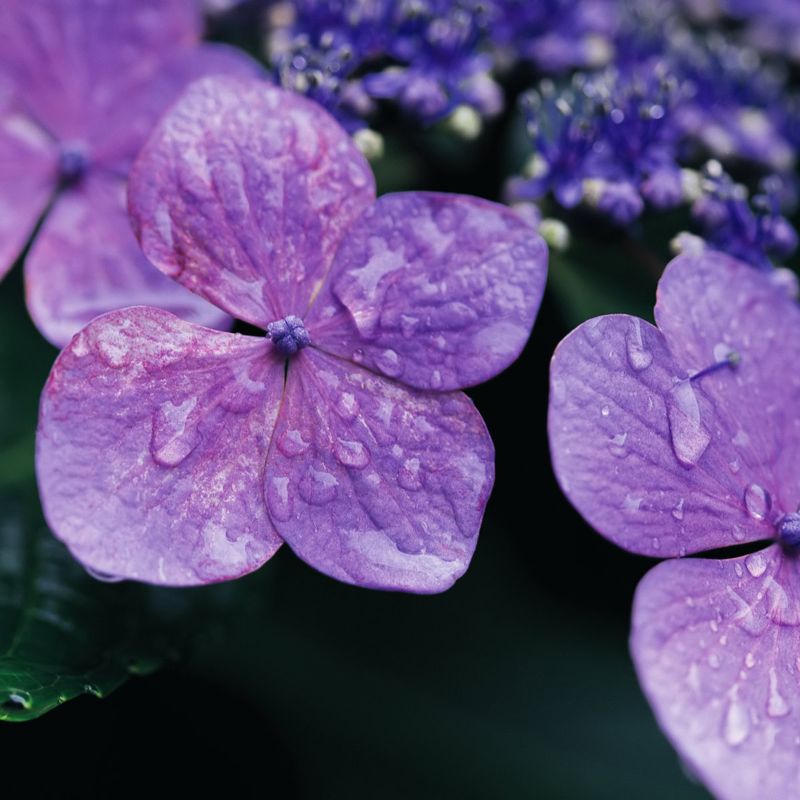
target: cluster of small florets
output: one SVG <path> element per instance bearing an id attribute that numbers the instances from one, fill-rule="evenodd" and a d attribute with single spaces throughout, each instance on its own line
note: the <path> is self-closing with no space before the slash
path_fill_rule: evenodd
<path id="1" fill-rule="evenodd" d="M 533 4 L 514 0 L 394 0 L 324 3 L 313 0 L 275 6 L 272 11 L 268 50 L 279 80 L 284 87 L 310 95 L 338 117 L 351 130 L 363 129 L 378 100 L 389 100 L 426 124 L 451 117 L 456 130 L 467 137 L 478 133 L 482 119 L 497 114 L 503 106 L 502 93 L 493 76 L 522 60 L 545 72 L 553 73 L 572 68 L 597 66 L 608 61 L 617 17 L 614 4 L 606 0 L 577 3 L 553 0 Z"/>

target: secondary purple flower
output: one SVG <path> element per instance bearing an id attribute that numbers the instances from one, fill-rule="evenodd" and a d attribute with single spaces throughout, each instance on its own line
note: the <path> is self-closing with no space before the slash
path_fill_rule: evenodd
<path id="1" fill-rule="evenodd" d="M 517 357 L 529 334 L 541 298 L 546 270 L 546 247 L 525 221 L 505 207 L 468 196 L 410 192 L 375 198 L 373 175 L 344 129 L 309 99 L 255 81 L 213 77 L 194 84 L 159 125 L 130 174 L 129 206 L 146 255 L 163 271 L 231 314 L 267 330 L 266 338 L 214 332 L 152 308 L 133 308 L 101 316 L 80 332 L 58 358 L 43 395 L 37 444 L 37 469 L 44 509 L 53 530 L 85 565 L 98 571 L 160 584 L 191 585 L 237 577 L 261 566 L 284 541 L 310 565 L 341 580 L 371 587 L 422 592 L 442 591 L 464 572 L 471 558 L 494 473 L 492 444 L 479 413 L 459 388 L 487 380 Z"/>
<path id="2" fill-rule="evenodd" d="M 741 800 L 795 796 L 800 775 L 797 756 L 800 721 L 800 560 L 800 373 L 800 308 L 764 274 L 727 256 L 710 252 L 674 259 L 661 278 L 655 312 L 658 328 L 627 314 L 602 317 L 585 322 L 559 345 L 552 362 L 549 431 L 554 468 L 563 491 L 595 529 L 627 550 L 647 555 L 673 557 L 753 542 L 767 542 L 765 549 L 729 559 L 674 559 L 657 566 L 641 581 L 634 603 L 631 649 L 639 677 L 661 727 L 717 797 Z"/>
<path id="3" fill-rule="evenodd" d="M 97 0 L 5 0 L 0 6 L 0 277 L 13 265 L 44 211 L 48 212 L 25 260 L 26 297 L 31 316 L 44 335 L 57 345 L 64 345 L 75 331 L 101 312 L 138 303 L 153 303 L 207 325 L 223 324 L 227 318 L 216 309 L 166 279 L 148 264 L 133 236 L 124 209 L 125 181 L 129 166 L 160 114 L 190 81 L 204 75 L 218 73 L 254 74 L 258 66 L 243 54 L 220 45 L 199 45 L 200 16 L 193 0 L 137 0 L 133 2 L 101 2 Z"/>

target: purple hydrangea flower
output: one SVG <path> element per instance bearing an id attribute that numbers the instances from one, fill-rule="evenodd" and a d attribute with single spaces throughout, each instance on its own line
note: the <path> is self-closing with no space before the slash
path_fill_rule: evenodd
<path id="1" fill-rule="evenodd" d="M 544 290 L 546 245 L 525 221 L 503 206 L 469 196 L 408 192 L 375 197 L 373 175 L 347 133 L 318 104 L 251 79 L 210 78 L 194 84 L 161 122 L 131 172 L 128 204 L 145 253 L 161 270 L 230 314 L 267 330 L 266 338 L 216 332 L 183 321 L 165 311 L 142 307 L 104 314 L 79 333 L 57 359 L 43 395 L 37 443 L 37 471 L 45 513 L 54 531 L 85 565 L 97 571 L 160 584 L 191 585 L 237 577 L 260 567 L 284 541 L 307 563 L 341 580 L 371 587 L 422 592 L 445 590 L 468 566 L 494 475 L 492 443 L 478 411 L 459 389 L 486 380 L 514 360 L 526 342 Z"/>
<path id="2" fill-rule="evenodd" d="M 96 0 L 6 0 L 0 6 L 0 277 L 10 268 L 46 210 L 46 216 L 25 261 L 26 297 L 31 316 L 44 335 L 57 345 L 65 344 L 73 333 L 101 312 L 137 303 L 152 303 L 204 324 L 222 325 L 229 318 L 164 277 L 145 260 L 131 232 L 124 208 L 125 182 L 129 166 L 162 110 L 195 78 L 214 73 L 254 74 L 259 67 L 242 53 L 223 46 L 199 44 L 200 16 L 193 0 L 137 0 L 133 2 L 103 2 Z"/>
<path id="3" fill-rule="evenodd" d="M 660 281 L 655 312 L 658 328 L 628 315 L 605 316 L 585 322 L 559 345 L 552 362 L 549 431 L 554 470 L 564 493 L 597 531 L 629 551 L 673 559 L 656 566 L 640 583 L 634 602 L 631 650 L 639 678 L 659 722 L 676 747 L 717 797 L 756 800 L 796 796 L 800 772 L 797 755 L 800 724 L 800 513 L 800 372 L 800 309 L 767 275 L 727 256 L 711 251 L 672 260 Z M 755 541 L 765 548 L 731 558 L 674 558 Z"/>

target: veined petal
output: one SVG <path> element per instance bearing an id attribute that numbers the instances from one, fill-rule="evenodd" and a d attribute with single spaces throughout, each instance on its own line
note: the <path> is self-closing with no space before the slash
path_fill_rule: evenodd
<path id="1" fill-rule="evenodd" d="M 634 602 L 631 648 L 639 679 L 663 730 L 714 795 L 721 800 L 759 800 L 796 797 L 800 789 L 800 762 L 797 757 L 800 728 L 800 572 L 796 558 L 786 558 L 777 545 L 747 556 L 723 561 L 694 559 L 663 562 L 648 573 L 639 585 Z"/>
<path id="2" fill-rule="evenodd" d="M 59 348 L 66 345 L 72 336 L 95 317 L 112 310 L 137 305 L 148 305 L 166 309 L 186 320 L 211 327 L 229 328 L 232 320 L 225 313 L 166 277 L 147 261 L 133 235 L 124 206 L 126 190 L 121 180 L 91 173 L 82 182 L 62 192 L 48 215 L 25 261 L 26 298 L 31 316 L 42 334 Z"/>
<path id="3" fill-rule="evenodd" d="M 418 192 L 383 195 L 350 229 L 338 250 L 329 280 L 308 319 L 313 341 L 323 349 L 367 366 L 405 383 L 424 389 L 448 390 L 477 384 L 495 375 L 516 359 L 527 341 L 541 301 L 547 270 L 547 250 L 542 238 L 511 209 L 476 197 Z"/>
<path id="4" fill-rule="evenodd" d="M 128 207 L 145 254 L 164 272 L 233 315 L 260 326 L 292 313 L 302 317 L 326 274 L 340 240 L 353 221 L 374 201 L 374 182 L 370 168 L 345 131 L 322 108 L 304 98 L 255 80 L 214 77 L 193 84 L 158 126 L 131 170 Z"/>
<path id="5" fill-rule="evenodd" d="M 560 343 L 552 360 L 548 427 L 554 471 L 565 494 L 594 528 L 625 549 L 651 555 L 673 556 L 773 537 L 771 493 L 774 485 L 770 471 L 749 470 L 743 459 L 728 408 L 715 401 L 705 388 L 710 381 L 724 382 L 733 401 L 738 395 L 736 366 L 725 364 L 701 378 L 691 381 L 684 365 L 675 360 L 661 331 L 639 319 L 625 315 L 612 315 L 586 321 Z M 742 365 L 749 357 L 746 349 L 742 354 Z"/>
<path id="6" fill-rule="evenodd" d="M 722 413 L 722 435 L 728 437 L 736 451 L 734 456 L 745 478 L 769 487 L 775 502 L 785 512 L 795 511 L 800 500 L 798 481 L 800 467 L 800 306 L 770 281 L 768 275 L 721 253 L 707 252 L 700 256 L 681 256 L 670 263 L 659 284 L 656 318 L 676 359 L 687 369 L 698 370 L 713 362 L 718 352 L 734 351 L 740 358 L 736 368 L 711 374 L 702 380 L 703 391 Z"/>
<path id="7" fill-rule="evenodd" d="M 16 91 L 17 103 L 54 136 L 62 140 L 83 139 L 105 110 L 124 102 L 126 91 L 154 74 L 165 59 L 199 39 L 201 18 L 197 5 L 191 0 L 138 0 L 132 3 L 79 0 L 4 0 L 0 5 L 0 51 L 3 55 L 0 71 Z"/>
<path id="8" fill-rule="evenodd" d="M 57 359 L 42 395 L 37 443 L 37 473 L 44 512 L 53 531 L 85 566 L 102 573 L 164 585 L 195 585 L 235 578 L 255 569 L 269 559 L 281 543 L 267 515 L 262 494 L 265 461 L 283 390 L 283 362 L 272 355 L 270 344 L 263 339 L 216 332 L 187 323 L 162 310 L 136 307 L 103 315 L 79 333 Z"/>
<path id="9" fill-rule="evenodd" d="M 309 347 L 297 355 L 289 366 L 287 389 L 266 469 L 265 497 L 273 524 L 294 552 L 313 567 L 340 580 L 368 587 L 425 593 L 447 589 L 466 570 L 475 547 L 479 528 L 494 478 L 494 449 L 483 422 L 469 399 L 461 393 L 436 394 L 417 392 Z"/>
<path id="10" fill-rule="evenodd" d="M 24 247 L 57 185 L 57 150 L 51 139 L 36 125 L 20 114 L 10 114 L 0 118 L 0 279 L 4 276 Z"/>

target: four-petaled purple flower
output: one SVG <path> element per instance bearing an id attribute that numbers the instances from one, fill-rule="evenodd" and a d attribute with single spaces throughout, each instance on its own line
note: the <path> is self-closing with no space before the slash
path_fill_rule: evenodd
<path id="1" fill-rule="evenodd" d="M 601 533 L 628 550 L 646 555 L 678 557 L 733 545 L 768 541 L 764 549 L 724 560 L 707 558 L 669 560 L 654 568 L 639 584 L 634 603 L 631 648 L 640 681 L 666 734 L 717 797 L 744 800 L 795 797 L 800 785 L 800 513 L 800 308 L 763 273 L 720 253 L 707 251 L 697 256 L 680 256 L 667 267 L 659 285 L 655 327 L 633 316 L 613 315 L 587 321 L 560 343 L 552 362 L 549 431 L 554 468 L 562 489 L 587 520 Z"/>
<path id="2" fill-rule="evenodd" d="M 45 210 L 47 215 L 25 261 L 26 298 L 33 321 L 48 339 L 59 346 L 99 313 L 137 303 L 151 303 L 172 310 L 186 318 L 214 326 L 229 324 L 229 317 L 162 276 L 142 256 L 125 213 L 125 181 L 131 163 L 161 113 L 193 79 L 214 73 L 255 75 L 260 67 L 239 51 L 224 46 L 199 44 L 201 18 L 193 0 L 138 0 L 134 3 L 93 0 L 4 0 L 0 6 L 0 278 L 12 266 Z"/>
<path id="3" fill-rule="evenodd" d="M 376 197 L 370 168 L 343 129 L 319 105 L 256 80 L 211 77 L 193 85 L 159 125 L 131 171 L 128 206 L 146 255 L 163 271 L 230 314 L 267 330 L 266 338 L 210 331 L 153 308 L 139 307 L 105 314 L 83 329 L 57 359 L 43 395 L 37 444 L 37 471 L 45 513 L 55 533 L 87 567 L 101 572 L 166 585 L 198 584 L 241 576 L 262 565 L 284 541 L 310 565 L 336 578 L 369 587 L 422 592 L 442 591 L 464 572 L 471 558 L 494 473 L 493 445 L 478 411 L 459 389 L 488 379 L 516 358 L 529 335 L 543 291 L 547 255 L 543 240 L 511 209 L 470 196 L 409 192 Z"/>

